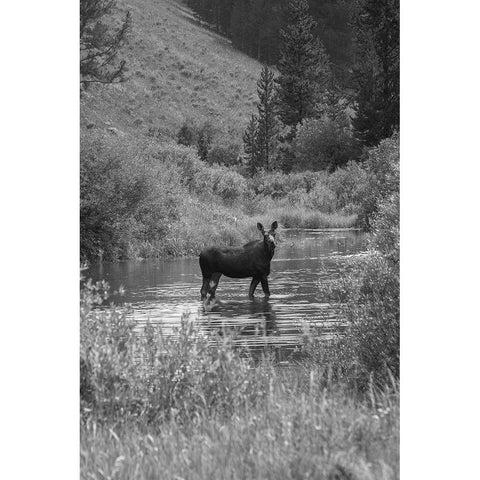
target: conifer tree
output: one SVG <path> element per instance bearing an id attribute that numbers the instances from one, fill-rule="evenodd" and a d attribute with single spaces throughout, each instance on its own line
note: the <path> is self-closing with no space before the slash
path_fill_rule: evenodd
<path id="1" fill-rule="evenodd" d="M 289 24 L 280 32 L 281 40 L 280 51 L 281 57 L 278 64 L 280 74 L 276 81 L 278 85 L 278 108 L 279 116 L 283 123 L 294 128 L 300 122 L 313 114 L 313 109 L 326 82 L 330 75 L 329 59 L 319 39 L 315 37 L 313 33 L 316 23 L 308 12 L 309 5 L 307 0 L 292 0 L 288 6 Z"/>
<path id="2" fill-rule="evenodd" d="M 356 117 L 353 122 L 358 139 L 368 146 L 376 145 L 381 139 L 389 137 L 399 126 L 399 0 L 361 0 L 355 24 L 358 61 L 355 70 L 355 75 L 358 91 L 356 99 Z"/>
<path id="3" fill-rule="evenodd" d="M 254 175 L 259 168 L 258 136 L 258 119 L 253 113 L 243 136 L 245 157 L 247 168 L 250 174 Z"/>
<path id="4" fill-rule="evenodd" d="M 271 161 L 275 149 L 276 137 L 278 130 L 278 122 L 276 118 L 276 91 L 273 71 L 266 65 L 263 66 L 260 78 L 257 83 L 257 90 L 259 101 L 257 106 L 258 112 L 258 121 L 257 144 L 260 166 L 268 170 L 272 168 Z"/>
<path id="5" fill-rule="evenodd" d="M 80 74 L 81 78 L 80 82 L 83 87 L 87 87 L 91 83 L 100 83 L 105 84 L 121 82 L 124 76 L 126 64 L 125 60 L 117 61 L 119 51 L 126 41 L 128 32 L 131 26 L 131 16 L 128 10 L 120 26 L 116 29 L 109 26 L 105 19 L 113 14 L 116 4 L 116 0 L 80 0 Z"/>

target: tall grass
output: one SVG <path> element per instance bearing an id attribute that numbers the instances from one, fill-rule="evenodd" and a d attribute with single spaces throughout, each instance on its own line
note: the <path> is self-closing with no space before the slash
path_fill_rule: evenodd
<path id="1" fill-rule="evenodd" d="M 286 206 L 288 207 L 272 209 L 271 213 L 273 217 L 278 218 L 282 225 L 286 228 L 307 228 L 311 229 L 344 228 L 351 228 L 357 226 L 357 214 L 345 215 L 334 213 L 331 214 L 318 211 L 292 206 L 294 207 Z"/>
<path id="2" fill-rule="evenodd" d="M 309 478 L 330 479 L 399 479 L 399 407 L 398 396 L 393 392 L 372 394 L 371 401 L 358 402 L 340 389 L 319 389 L 314 383 L 306 387 L 302 386 L 293 371 L 288 376 L 272 371 L 269 378 L 269 389 L 263 401 L 254 405 L 247 404 L 236 410 L 228 420 L 221 416 L 200 414 L 187 423 L 173 419 L 154 426 L 134 425 L 116 427 L 89 419 L 81 426 L 81 478 L 152 479 L 156 478 L 175 479 L 302 479 Z"/>
<path id="3" fill-rule="evenodd" d="M 391 380 L 381 391 L 372 385 L 366 395 L 358 395 L 343 383 L 335 381 L 328 366 L 311 361 L 287 368 L 278 366 L 267 359 L 255 363 L 246 353 L 234 349 L 229 336 L 203 333 L 188 317 L 183 319 L 174 338 L 166 336 L 150 324 L 141 331 L 129 320 L 126 310 L 94 308 L 107 297 L 108 288 L 105 283 L 84 282 L 81 300 L 81 478 L 154 479 L 268 478 L 275 479 L 322 478 L 330 479 L 373 478 L 398 479 L 399 401 L 397 383 Z"/>

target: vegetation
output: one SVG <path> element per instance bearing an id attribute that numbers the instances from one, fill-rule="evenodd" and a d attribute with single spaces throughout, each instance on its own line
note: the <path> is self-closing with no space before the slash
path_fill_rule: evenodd
<path id="1" fill-rule="evenodd" d="M 363 165 L 353 161 L 331 173 L 306 171 L 291 174 L 261 171 L 249 179 L 230 167 L 202 161 L 194 148 L 175 144 L 159 145 L 150 139 L 133 144 L 130 139 L 101 135 L 94 131 L 82 134 L 80 190 L 81 254 L 83 259 L 102 259 L 139 258 L 195 254 L 209 244 L 238 245 L 256 237 L 255 226 L 259 218 L 270 221 L 274 217 L 286 228 L 345 228 L 356 226 L 371 228 L 378 211 L 385 208 L 385 199 L 394 193 L 398 194 L 399 170 L 399 137 L 395 135 L 370 151 Z"/>
<path id="2" fill-rule="evenodd" d="M 279 123 L 276 117 L 277 110 L 276 93 L 274 81 L 274 73 L 265 65 L 262 70 L 260 78 L 257 84 L 257 90 L 259 101 L 257 106 L 258 112 L 258 128 L 255 140 L 257 144 L 258 158 L 256 164 L 251 168 L 254 172 L 260 168 L 269 170 L 273 167 L 272 162 L 275 154 L 276 138 L 279 127 Z"/>
<path id="3" fill-rule="evenodd" d="M 339 279 L 322 287 L 322 296 L 340 304 L 349 325 L 346 334 L 327 347 L 314 340 L 310 345 L 310 351 L 319 361 L 331 363 L 337 366 L 336 374 L 353 386 L 357 390 L 366 390 L 374 383 L 381 388 L 393 379 L 398 381 L 400 374 L 400 289 L 399 176 L 398 135 L 390 139 L 384 140 L 377 149 L 371 150 L 368 161 L 370 182 L 382 184 L 382 191 L 378 193 L 375 212 L 370 214 L 370 223 L 372 231 L 368 255 L 353 259 L 343 267 L 343 272 Z M 368 195 L 364 200 L 368 210 L 370 199 Z M 378 161 L 380 151 L 384 154 L 382 163 Z"/>
<path id="4" fill-rule="evenodd" d="M 286 228 L 346 228 L 356 226 L 372 227 L 372 222 L 388 195 L 398 191 L 399 170 L 398 166 L 399 138 L 395 135 L 370 151 L 363 165 L 353 161 L 331 173 L 306 171 L 290 174 L 260 170 L 254 177 L 246 177 L 231 167 L 202 161 L 194 148 L 175 144 L 158 145 L 155 141 L 144 140 L 132 145 L 131 140 L 102 135 L 94 131 L 81 134 L 81 253 L 83 258 L 93 260 L 100 256 L 105 259 L 138 258 L 195 254 L 208 244 L 239 245 L 256 236 L 255 225 L 261 217 L 265 223 L 275 217 Z"/>
<path id="5" fill-rule="evenodd" d="M 126 61 L 124 72 L 125 81 L 117 85 L 92 83 L 81 98 L 81 130 L 92 130 L 107 131 L 110 135 L 135 139 L 147 136 L 160 142 L 175 140 L 179 130 L 186 120 L 200 126 L 209 121 L 216 129 L 214 144 L 217 139 L 238 144 L 255 102 L 255 82 L 261 70 L 261 64 L 232 48 L 228 42 L 197 24 L 190 11 L 174 0 L 157 1 L 149 0 L 117 0 L 112 16 L 116 28 L 129 10 L 131 17 L 131 27 L 128 33 L 128 42 L 123 45 L 118 58 Z"/>
<path id="6" fill-rule="evenodd" d="M 297 135 L 294 141 L 287 124 L 282 126 L 279 112 L 282 70 L 277 79 L 280 90 L 274 87 L 274 71 L 265 65 L 257 83 L 258 103 L 258 116 L 253 116 L 244 136 L 244 150 L 243 155 L 236 135 L 229 134 L 219 125 L 187 116 L 173 138 L 167 142 L 151 130 L 135 139 L 131 135 L 112 127 L 105 130 L 90 128 L 83 130 L 81 141 L 81 254 L 83 259 L 114 259 L 194 254 L 210 242 L 225 245 L 240 244 L 248 239 L 257 220 L 256 216 L 276 216 L 283 226 L 316 228 L 364 226 L 371 227 L 370 222 L 378 207 L 378 200 L 389 183 L 389 157 L 393 158 L 387 143 L 373 150 L 364 165 L 353 162 L 359 152 L 347 112 L 347 106 L 333 82 L 322 83 L 323 93 L 317 99 L 308 118 L 296 126 Z M 314 23 L 308 15 L 305 2 L 292 3 L 290 8 L 298 12 L 297 24 L 293 23 L 286 31 L 283 52 L 305 48 L 315 57 L 317 41 L 311 32 Z M 318 92 L 319 84 L 312 78 L 311 87 Z M 293 168 L 297 173 L 282 173 Z M 82 111 L 89 102 L 84 100 Z"/>
<path id="7" fill-rule="evenodd" d="M 232 348 L 232 337 L 202 330 L 185 316 L 173 337 L 166 336 L 155 325 L 148 325 L 141 331 L 128 319 L 127 311 L 117 309 L 112 305 L 107 309 L 93 308 L 108 297 L 108 286 L 104 283 L 83 282 L 81 301 L 81 469 L 83 478 L 99 474 L 121 478 L 155 478 L 160 470 L 165 478 L 371 478 L 398 478 L 399 404 L 397 384 L 392 380 L 381 390 L 371 385 L 367 395 L 360 394 L 332 376 L 336 366 L 316 363 L 314 355 L 298 366 L 283 369 L 267 358 L 255 362 L 247 353 Z"/>
<path id="8" fill-rule="evenodd" d="M 400 118 L 399 113 L 400 78 L 399 73 L 399 20 L 400 4 L 399 0 L 362 0 L 359 11 L 355 18 L 357 53 L 358 60 L 355 69 L 356 88 L 358 92 L 356 98 L 356 116 L 354 120 L 355 129 L 359 138 L 365 145 L 370 146 L 376 145 L 380 140 L 391 136 L 394 131 L 398 130 Z"/>
<path id="9" fill-rule="evenodd" d="M 128 32 L 131 26 L 131 16 L 128 10 L 118 28 L 113 27 L 112 15 L 116 4 L 115 0 L 80 0 L 80 42 L 81 48 L 80 65 L 81 85 L 85 87 L 92 83 L 100 83 L 107 84 L 122 81 L 125 73 L 126 61 L 122 60 L 118 63 L 116 62 L 119 51 L 125 43 Z"/>
<path id="10" fill-rule="evenodd" d="M 288 13 L 289 23 L 280 33 L 281 42 L 280 47 L 281 56 L 278 63 L 279 75 L 276 81 L 278 85 L 278 103 L 279 117 L 285 126 L 294 127 L 305 119 L 311 116 L 325 85 L 329 75 L 329 60 L 318 38 L 313 33 L 316 23 L 308 12 L 308 0 L 293 0 L 288 5 Z"/>
<path id="11" fill-rule="evenodd" d="M 154 142 L 140 142 L 134 145 L 129 140 L 102 136 L 94 132 L 82 134 L 80 190 L 81 256 L 85 259 L 101 258 L 112 260 L 123 258 L 140 258 L 193 254 L 210 243 L 225 245 L 238 244 L 250 240 L 255 224 L 234 206 L 235 202 L 245 197 L 248 186 L 244 177 L 226 167 L 217 165 L 211 166 L 200 160 L 193 149 L 173 144 L 160 146 Z"/>
<path id="12" fill-rule="evenodd" d="M 280 31 L 285 27 L 289 20 L 286 9 L 290 0 L 260 0 L 240 1 L 210 0 L 186 0 L 186 4 L 194 10 L 200 19 L 206 22 L 214 29 L 230 38 L 234 46 L 260 61 L 270 64 L 276 64 L 281 56 L 280 49 Z M 328 54 L 332 60 L 332 65 L 337 79 L 344 84 L 348 84 L 348 71 L 353 64 L 354 55 L 353 40 L 354 35 L 350 25 L 350 21 L 354 8 L 351 2 L 345 2 L 341 0 L 327 0 L 320 2 L 310 2 L 310 13 L 317 24 L 313 28 L 314 35 L 319 38 L 326 48 Z"/>
<path id="13" fill-rule="evenodd" d="M 318 119 L 307 119 L 298 126 L 296 137 L 293 144 L 296 160 L 294 170 L 328 170 L 332 171 L 341 166 L 344 166 L 348 161 L 357 156 L 357 151 L 352 132 L 347 122 L 343 122 L 326 117 Z"/>

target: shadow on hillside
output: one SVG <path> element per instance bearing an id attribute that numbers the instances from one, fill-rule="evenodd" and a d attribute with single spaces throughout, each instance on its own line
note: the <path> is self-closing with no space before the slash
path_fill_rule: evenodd
<path id="1" fill-rule="evenodd" d="M 176 3 L 175 7 L 179 14 L 179 16 L 188 21 L 188 22 L 201 28 L 212 38 L 220 42 L 225 46 L 232 48 L 231 40 L 216 31 L 212 25 L 200 19 L 196 14 L 186 7 Z"/>

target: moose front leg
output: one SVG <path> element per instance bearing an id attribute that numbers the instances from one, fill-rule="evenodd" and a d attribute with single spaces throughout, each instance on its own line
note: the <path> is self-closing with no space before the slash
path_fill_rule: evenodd
<path id="1" fill-rule="evenodd" d="M 270 293 L 269 288 L 267 276 L 263 276 L 261 279 L 261 284 L 266 298 L 270 297 Z"/>
<path id="2" fill-rule="evenodd" d="M 210 297 L 212 300 L 215 296 L 216 290 L 218 286 L 219 280 L 222 274 L 218 272 L 214 272 L 216 273 L 213 273 L 209 283 L 209 289 Z"/>
<path id="3" fill-rule="evenodd" d="M 201 290 L 201 300 L 204 300 L 207 296 L 207 294 L 209 290 L 210 277 L 203 277 L 203 282 Z"/>
<path id="4" fill-rule="evenodd" d="M 249 292 L 249 297 L 252 298 L 253 298 L 255 290 L 257 286 L 261 279 L 253 277 L 251 282 Z"/>

